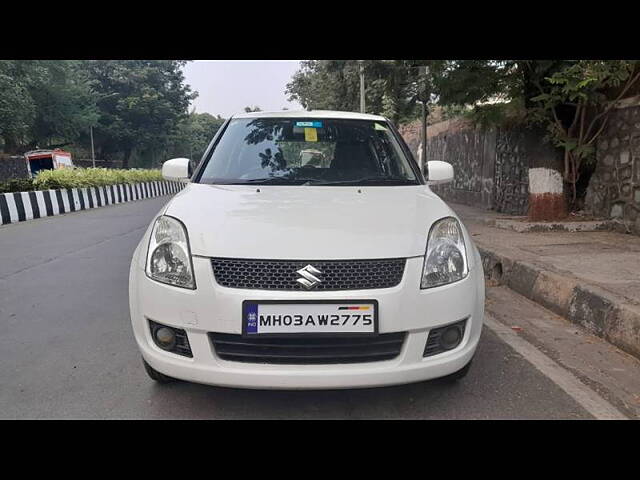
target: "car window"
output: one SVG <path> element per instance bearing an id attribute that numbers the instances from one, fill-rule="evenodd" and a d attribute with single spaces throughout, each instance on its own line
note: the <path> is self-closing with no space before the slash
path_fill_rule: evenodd
<path id="1" fill-rule="evenodd" d="M 365 120 L 266 118 L 234 119 L 229 124 L 207 162 L 199 181 L 205 183 L 242 184 L 316 184 L 320 185 L 401 184 L 415 184 L 419 182 L 403 150 L 385 122 Z"/>

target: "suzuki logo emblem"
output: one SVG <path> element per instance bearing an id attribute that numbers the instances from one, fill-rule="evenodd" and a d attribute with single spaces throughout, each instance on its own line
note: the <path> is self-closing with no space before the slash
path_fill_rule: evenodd
<path id="1" fill-rule="evenodd" d="M 303 278 L 298 278 L 296 281 L 301 284 L 307 289 L 312 289 L 323 281 L 315 275 L 322 275 L 322 272 L 311 265 L 306 265 L 306 266 L 295 272 Z"/>

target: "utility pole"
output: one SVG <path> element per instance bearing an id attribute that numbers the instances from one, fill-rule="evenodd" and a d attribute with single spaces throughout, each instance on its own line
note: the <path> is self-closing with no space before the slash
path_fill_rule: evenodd
<path id="1" fill-rule="evenodd" d="M 364 72 L 364 62 L 363 60 L 359 60 L 360 74 L 360 111 L 361 113 L 365 113 L 365 95 Z"/>
<path id="2" fill-rule="evenodd" d="M 424 89 L 424 93 L 422 101 L 422 127 L 421 138 L 422 142 L 421 159 L 420 159 L 423 171 L 423 172 L 427 172 L 426 148 L 427 138 L 427 115 L 428 117 L 427 101 L 429 96 L 428 87 L 428 66 L 425 66 Z"/>
<path id="3" fill-rule="evenodd" d="M 92 163 L 94 169 L 96 167 L 95 162 L 94 144 L 93 133 L 93 129 L 91 125 L 90 130 L 91 143 L 92 159 Z"/>

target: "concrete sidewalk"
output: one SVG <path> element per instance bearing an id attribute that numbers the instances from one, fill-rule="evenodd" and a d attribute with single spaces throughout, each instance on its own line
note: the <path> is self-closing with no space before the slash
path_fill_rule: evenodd
<path id="1" fill-rule="evenodd" d="M 464 205 L 450 204 L 466 225 L 482 254 L 486 277 L 495 283 L 505 285 L 532 300 L 584 327 L 593 333 L 604 338 L 627 352 L 640 358 L 640 237 L 621 233 L 605 232 L 521 232 L 495 227 L 496 220 L 512 217 Z"/>

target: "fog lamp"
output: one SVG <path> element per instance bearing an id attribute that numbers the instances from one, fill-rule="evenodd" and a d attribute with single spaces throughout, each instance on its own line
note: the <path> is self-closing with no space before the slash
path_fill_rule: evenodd
<path id="1" fill-rule="evenodd" d="M 156 329 L 154 334 L 156 342 L 158 346 L 166 350 L 172 350 L 175 346 L 176 342 L 176 338 L 175 333 L 172 329 L 165 327 L 161 327 Z"/>
<path id="2" fill-rule="evenodd" d="M 450 350 L 456 347 L 460 342 L 462 338 L 462 328 L 458 325 L 454 325 L 449 327 L 444 331 L 440 337 L 440 343 L 443 349 Z"/>

